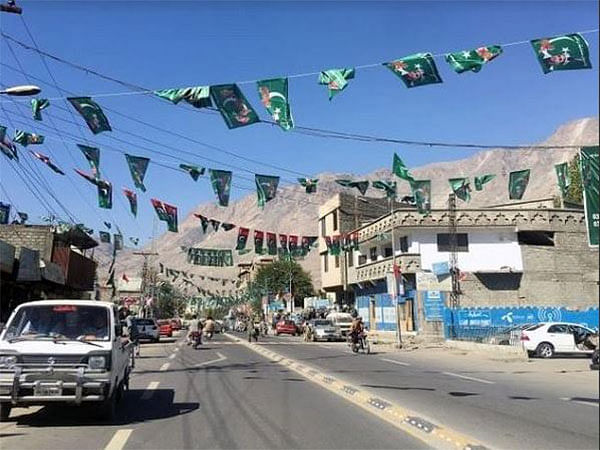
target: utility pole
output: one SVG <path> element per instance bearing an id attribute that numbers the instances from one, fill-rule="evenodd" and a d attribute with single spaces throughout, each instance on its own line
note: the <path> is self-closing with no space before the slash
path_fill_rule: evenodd
<path id="1" fill-rule="evenodd" d="M 450 255 L 449 262 L 452 286 L 450 298 L 450 303 L 452 308 L 456 308 L 460 306 L 460 283 L 458 269 L 458 245 L 457 238 L 456 215 L 456 197 L 454 193 L 450 193 L 448 198 L 449 216 L 449 239 Z"/>
<path id="2" fill-rule="evenodd" d="M 142 299 L 143 303 L 142 308 L 143 316 L 146 317 L 146 307 L 145 300 L 148 293 L 148 280 L 149 276 L 148 265 L 148 256 L 156 256 L 159 254 L 155 252 L 141 252 L 133 252 L 134 255 L 143 256 L 144 260 L 142 268 L 142 284 L 141 282 Z M 152 283 L 151 289 L 151 293 L 154 298 L 156 283 Z"/>
<path id="3" fill-rule="evenodd" d="M 391 220 L 391 230 L 392 252 L 392 267 L 394 283 L 393 298 L 394 305 L 396 313 L 396 344 L 397 348 L 402 348 L 401 319 L 399 300 L 399 285 L 402 281 L 397 279 L 396 262 L 396 254 L 395 235 L 394 230 L 395 226 L 394 221 L 394 216 L 393 203 L 394 199 L 390 196 L 389 200 Z"/>

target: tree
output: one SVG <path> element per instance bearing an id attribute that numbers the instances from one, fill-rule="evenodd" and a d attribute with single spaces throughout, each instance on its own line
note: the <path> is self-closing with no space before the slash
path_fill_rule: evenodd
<path id="1" fill-rule="evenodd" d="M 179 290 L 169 282 L 162 282 L 158 287 L 156 293 L 157 299 L 156 310 L 157 308 L 156 314 L 158 318 L 169 318 L 183 314 L 185 307 L 185 298 Z"/>
<path id="2" fill-rule="evenodd" d="M 301 266 L 296 262 L 292 260 L 280 260 L 264 266 L 259 269 L 253 281 L 248 285 L 248 294 L 251 298 L 253 308 L 260 310 L 260 301 L 262 297 L 268 293 L 281 295 L 286 292 L 289 292 L 291 286 L 291 292 L 295 300 L 300 300 L 313 294 L 313 287 L 310 274 L 303 270 Z"/>
<path id="3" fill-rule="evenodd" d="M 567 189 L 567 193 L 564 200 L 570 203 L 579 204 L 579 205 L 583 204 L 583 187 L 581 177 L 580 169 L 579 154 L 576 154 L 573 158 L 569 163 L 568 168 L 568 172 L 570 180 L 570 184 Z"/>

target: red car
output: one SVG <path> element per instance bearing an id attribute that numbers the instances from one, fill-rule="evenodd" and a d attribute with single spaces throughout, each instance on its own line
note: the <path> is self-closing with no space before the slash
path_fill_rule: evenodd
<path id="1" fill-rule="evenodd" d="M 276 325 L 275 334 L 276 336 L 280 334 L 289 334 L 295 336 L 299 333 L 298 332 L 296 325 L 293 321 L 289 320 L 281 320 L 283 321 L 279 321 Z"/>
<path id="2" fill-rule="evenodd" d="M 159 332 L 160 336 L 172 337 L 173 333 L 173 329 L 169 320 L 161 320 L 159 321 L 158 322 L 159 328 Z"/>
<path id="3" fill-rule="evenodd" d="M 181 320 L 178 318 L 174 318 L 170 320 L 170 323 L 173 330 L 181 330 L 182 326 Z"/>

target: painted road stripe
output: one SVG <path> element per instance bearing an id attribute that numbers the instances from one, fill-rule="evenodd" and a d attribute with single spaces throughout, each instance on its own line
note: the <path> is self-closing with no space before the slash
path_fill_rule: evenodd
<path id="1" fill-rule="evenodd" d="M 174 350 L 174 352 L 178 352 L 179 350 L 179 349 L 177 346 Z"/>
<path id="2" fill-rule="evenodd" d="M 394 364 L 405 366 L 410 366 L 410 364 L 408 363 L 395 360 L 392 359 L 380 358 L 380 360 Z"/>
<path id="3" fill-rule="evenodd" d="M 228 359 L 226 357 L 217 351 L 216 354 L 218 357 L 218 359 L 211 360 L 196 364 L 192 367 L 200 367 L 204 366 L 218 362 Z"/>
<path id="4" fill-rule="evenodd" d="M 172 354 L 167 358 L 170 359 L 174 359 L 176 355 L 174 352 L 173 354 Z"/>
<path id="5" fill-rule="evenodd" d="M 133 431 L 133 429 L 120 429 L 122 430 L 117 430 L 112 438 L 105 448 L 105 450 L 119 450 L 123 449 L 129 437 Z"/>
<path id="6" fill-rule="evenodd" d="M 159 385 L 160 383 L 156 381 L 152 381 L 154 382 L 150 382 L 145 391 L 140 398 L 142 400 L 146 400 L 150 399 Z"/>
<path id="7" fill-rule="evenodd" d="M 562 397 L 564 398 L 560 398 L 560 400 L 566 401 L 574 403 L 577 403 L 598 408 L 600 404 L 589 401 L 576 400 L 572 398 Z"/>
<path id="8" fill-rule="evenodd" d="M 160 368 L 159 370 L 161 371 L 165 371 L 169 368 L 170 364 L 168 363 L 164 363 Z"/>
<path id="9" fill-rule="evenodd" d="M 486 384 L 495 384 L 495 382 L 478 378 L 463 375 L 450 372 L 442 372 L 443 374 L 467 380 L 472 381 L 478 382 Z"/>

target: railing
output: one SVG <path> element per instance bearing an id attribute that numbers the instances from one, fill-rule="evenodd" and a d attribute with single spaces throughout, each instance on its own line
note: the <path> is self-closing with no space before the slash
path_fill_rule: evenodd
<path id="1" fill-rule="evenodd" d="M 353 271 L 349 271 L 349 283 L 356 283 L 378 279 L 385 278 L 387 273 L 393 272 L 393 259 L 391 256 L 381 260 L 369 263 L 356 267 Z M 421 269 L 421 261 L 420 254 L 402 254 L 400 255 L 396 255 L 396 263 L 400 266 L 402 273 L 415 273 Z"/>
<path id="2" fill-rule="evenodd" d="M 520 340 L 521 330 L 515 330 L 511 327 L 473 326 L 463 326 L 450 323 L 445 324 L 445 335 L 447 339 L 499 345 L 511 345 L 516 346 L 520 345 Z"/>
<path id="3" fill-rule="evenodd" d="M 96 270 L 96 262 L 74 251 L 67 247 L 56 247 L 53 252 L 52 261 L 62 267 L 65 278 L 65 285 L 76 290 L 92 290 L 94 287 L 94 281 Z"/>

